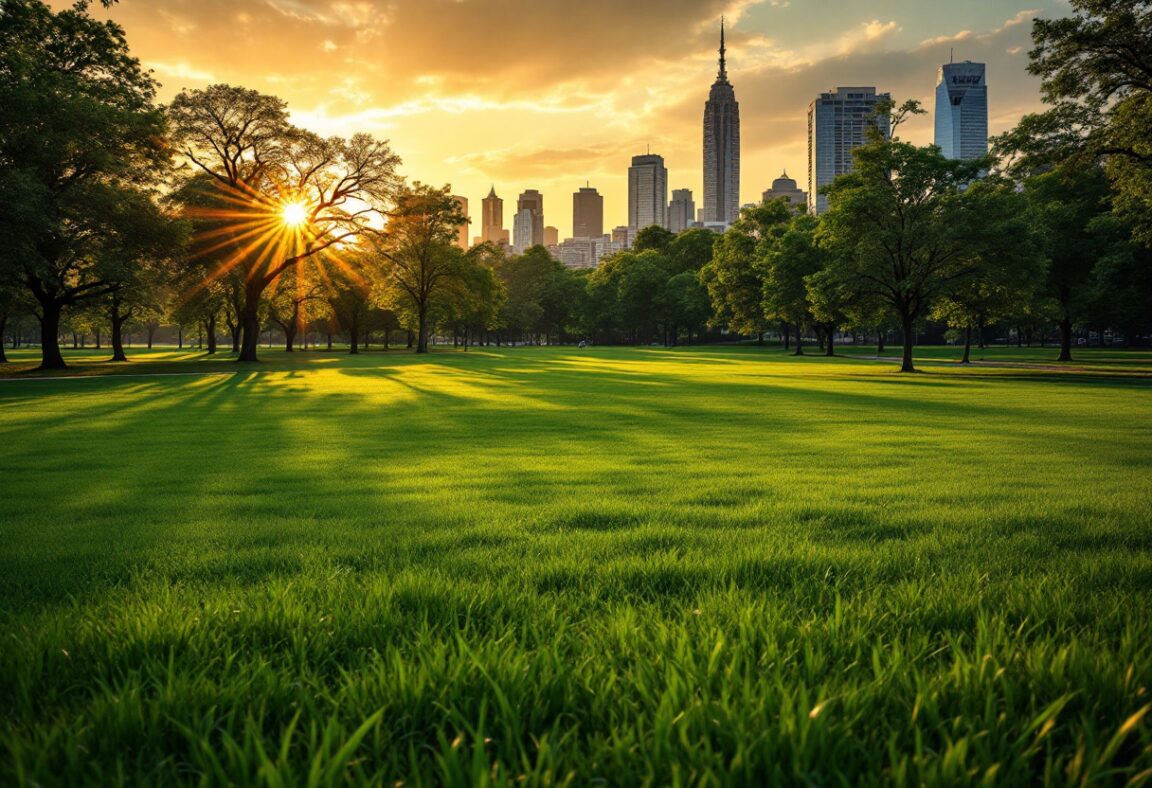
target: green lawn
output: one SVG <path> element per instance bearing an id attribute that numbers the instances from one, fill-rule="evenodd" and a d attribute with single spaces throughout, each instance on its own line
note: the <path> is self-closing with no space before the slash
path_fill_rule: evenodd
<path id="1" fill-rule="evenodd" d="M 777 349 L 534 349 L 363 355 L 267 353 L 256 369 L 165 350 L 115 370 L 119 375 L 203 371 L 205 375 L 38 380 L 21 371 L 0 383 L 0 784 L 481 784 L 763 784 L 1148 782 L 1152 774 L 1152 634 L 1152 353 L 1082 350 L 1072 371 L 931 363 L 917 376 L 865 359 L 789 358 Z M 1042 364 L 1054 352 L 996 350 L 998 360 Z M 107 372 L 90 352 L 80 372 Z"/>

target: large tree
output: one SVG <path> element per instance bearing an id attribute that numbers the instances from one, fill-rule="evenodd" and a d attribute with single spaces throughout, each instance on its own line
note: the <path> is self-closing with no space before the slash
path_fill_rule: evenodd
<path id="1" fill-rule="evenodd" d="M 1042 78 L 1042 94 L 1053 109 L 1029 120 L 1024 127 L 1043 132 L 1030 142 L 1062 158 L 1101 159 L 1117 192 L 1117 208 L 1133 216 L 1135 233 L 1147 244 L 1152 244 L 1152 5 L 1145 0 L 1070 0 L 1072 14 L 1057 19 L 1036 19 L 1033 29 L 1034 47 L 1030 53 L 1029 71 Z"/>
<path id="2" fill-rule="evenodd" d="M 239 87 L 217 84 L 205 89 L 181 92 L 168 108 L 180 154 L 210 178 L 209 184 L 219 192 L 214 199 L 228 206 L 209 215 L 222 228 L 231 228 L 234 251 L 221 265 L 220 272 L 239 270 L 243 283 L 243 302 L 239 319 L 242 329 L 240 361 L 256 361 L 260 327 L 260 302 L 267 287 L 300 261 L 353 242 L 379 228 L 399 184 L 396 172 L 399 160 L 387 143 L 363 134 L 325 139 L 289 124 L 283 100 Z"/>
<path id="3" fill-rule="evenodd" d="M 414 315 L 417 329 L 417 353 L 427 353 L 430 310 L 438 299 L 445 298 L 451 293 L 455 280 L 462 276 L 465 265 L 464 254 L 454 243 L 459 226 L 467 220 L 448 187 L 436 188 L 418 183 L 402 189 L 396 196 L 395 207 L 389 212 L 386 234 L 374 242 L 372 249 L 379 258 L 378 272 L 380 300 L 384 305 L 408 310 Z"/>
<path id="4" fill-rule="evenodd" d="M 885 139 L 876 134 L 871 142 L 855 151 L 856 172 L 837 179 L 828 191 L 829 209 L 822 217 L 821 242 L 832 254 L 824 283 L 845 285 L 869 299 L 879 308 L 887 307 L 898 317 L 903 333 L 902 371 L 913 372 L 913 328 L 918 320 L 928 315 L 938 301 L 976 277 L 994 249 L 1004 243 L 1005 234 L 1020 231 L 1018 205 L 1007 183 L 968 188 L 988 165 L 985 161 L 947 160 L 934 146 L 918 147 L 895 138 Z M 1014 265 L 1012 258 L 999 257 L 998 265 Z"/>
<path id="5" fill-rule="evenodd" d="M 711 261 L 702 267 L 699 275 L 710 296 L 714 311 L 714 321 L 734 332 L 762 338 L 770 323 L 763 310 L 763 274 L 758 263 L 758 249 L 763 241 L 780 234 L 792 219 L 793 214 L 784 201 L 771 201 L 766 204 L 743 210 L 739 218 L 723 235 L 716 239 Z"/>
<path id="6" fill-rule="evenodd" d="M 1094 270 L 1099 260 L 1122 253 L 1129 236 L 1129 226 L 1111 213 L 1111 195 L 1105 175 L 1099 166 L 1077 167 L 1067 164 L 1025 180 L 1024 189 L 1030 208 L 1029 216 L 1040 232 L 1043 252 L 1048 262 L 1044 290 L 1060 330 L 1061 342 L 1058 361 L 1072 361 L 1072 329 L 1090 315 L 1095 277 Z"/>
<path id="7" fill-rule="evenodd" d="M 117 24 L 91 19 L 83 2 L 57 13 L 40 0 L 5 0 L 0 21 L 0 276 L 25 286 L 33 298 L 41 325 L 42 368 L 64 368 L 58 340 L 62 310 L 91 303 L 112 293 L 137 261 L 109 250 L 130 231 L 133 219 L 121 209 L 125 203 L 151 202 L 150 194 L 170 165 L 163 114 L 153 105 L 156 83 L 130 54 L 123 30 Z"/>

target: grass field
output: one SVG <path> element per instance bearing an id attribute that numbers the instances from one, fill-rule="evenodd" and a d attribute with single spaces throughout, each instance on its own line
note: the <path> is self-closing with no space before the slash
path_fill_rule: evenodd
<path id="1" fill-rule="evenodd" d="M 270 352 L 255 370 L 166 350 L 91 379 L 31 380 L 17 363 L 0 393 L 0 784 L 504 784 L 770 784 L 1149 783 L 1152 763 L 1152 353 L 1081 350 L 1071 371 L 1015 366 L 1050 362 L 1053 351 L 993 350 L 1001 368 L 929 363 L 924 374 L 899 376 L 891 365 L 858 359 L 789 358 L 777 350 L 734 349 L 530 349 L 351 356 Z M 106 373 L 91 353 L 80 373 Z M 142 378 L 157 371 L 213 374 Z"/>

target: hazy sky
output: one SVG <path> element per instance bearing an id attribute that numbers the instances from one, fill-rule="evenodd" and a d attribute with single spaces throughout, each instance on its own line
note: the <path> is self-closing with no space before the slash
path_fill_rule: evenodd
<path id="1" fill-rule="evenodd" d="M 806 188 L 806 110 L 815 93 L 841 85 L 875 85 L 898 100 L 919 97 L 932 112 L 936 69 L 955 47 L 955 57 L 988 63 L 991 133 L 999 133 L 1039 106 L 1037 82 L 1025 72 L 1032 18 L 1067 14 L 1065 0 L 413 0 L 123 0 L 108 13 L 125 27 L 133 50 L 163 84 L 163 101 L 182 89 L 226 81 L 286 98 L 295 123 L 325 134 L 366 131 L 391 140 L 409 179 L 451 186 L 468 199 L 473 217 L 492 183 L 505 201 L 505 227 L 510 227 L 515 197 L 526 188 L 539 188 L 545 195 L 545 222 L 570 234 L 572 193 L 587 180 L 605 196 L 605 227 L 626 222 L 626 167 L 648 145 L 666 158 L 670 188 L 690 188 L 702 203 L 702 112 L 716 69 L 719 17 L 729 19 L 729 72 L 741 110 L 742 151 L 741 202 L 755 201 L 784 168 Z M 915 142 L 931 142 L 931 114 L 910 124 L 903 135 Z"/>

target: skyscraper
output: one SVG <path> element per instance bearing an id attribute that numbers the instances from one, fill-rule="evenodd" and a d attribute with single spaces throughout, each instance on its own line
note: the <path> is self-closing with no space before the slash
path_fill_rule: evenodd
<path id="1" fill-rule="evenodd" d="M 551 226 L 545 226 L 543 233 L 543 245 L 547 247 L 556 247 L 559 243 L 559 232 L 558 228 Z"/>
<path id="2" fill-rule="evenodd" d="M 810 213 L 820 214 L 827 209 L 827 197 L 819 192 L 820 187 L 830 183 L 837 177 L 855 171 L 852 151 L 868 142 L 868 128 L 877 128 L 886 137 L 890 134 L 887 119 L 875 116 L 878 102 L 891 99 L 888 93 L 877 94 L 875 87 L 838 87 L 830 92 L 821 94 L 809 105 L 808 120 L 808 205 Z"/>
<path id="3" fill-rule="evenodd" d="M 503 227 L 503 200 L 496 195 L 493 185 L 488 196 L 482 200 L 482 208 L 481 235 L 476 238 L 476 243 L 482 243 L 486 242 L 498 245 L 507 245 L 509 241 L 509 231 Z"/>
<path id="4" fill-rule="evenodd" d="M 678 233 L 690 227 L 695 219 L 696 210 L 692 191 L 688 189 L 677 189 L 672 191 L 672 200 L 668 207 L 668 229 L 674 233 Z"/>
<path id="5" fill-rule="evenodd" d="M 529 189 L 520 195 L 517 205 L 517 214 L 526 209 L 531 210 L 533 215 L 531 241 L 528 246 L 544 244 L 544 223 L 543 200 L 542 194 L 534 189 Z"/>
<path id="6" fill-rule="evenodd" d="M 667 170 L 662 156 L 651 154 L 632 157 L 632 164 L 628 172 L 629 191 L 628 226 L 633 236 L 640 230 L 651 225 L 667 227 Z"/>
<path id="7" fill-rule="evenodd" d="M 577 192 L 573 194 L 573 225 L 572 238 L 595 238 L 603 235 L 603 198 L 595 188 L 583 187 Z"/>
<path id="8" fill-rule="evenodd" d="M 534 240 L 534 214 L 530 208 L 522 208 L 515 214 L 513 225 L 513 241 L 512 248 L 514 253 L 521 254 L 530 247 L 537 244 Z M 543 233 L 541 230 L 541 241 Z"/>
<path id="9" fill-rule="evenodd" d="M 465 251 L 469 250 L 468 235 L 468 230 L 469 224 L 467 221 L 457 226 L 457 234 L 456 245 L 460 248 Z M 453 195 L 452 198 L 456 203 L 459 208 L 461 213 L 466 217 L 468 216 L 468 202 L 467 198 L 461 196 Z"/>
<path id="10" fill-rule="evenodd" d="M 966 61 L 962 63 L 950 63 L 941 66 L 938 72 L 936 92 L 935 123 L 935 142 L 945 157 L 953 159 L 974 159 L 984 157 L 988 151 L 988 106 L 985 64 Z"/>
<path id="11" fill-rule="evenodd" d="M 718 76 L 710 91 L 709 98 L 705 105 L 703 127 L 703 161 L 704 185 L 703 221 L 729 223 L 735 221 L 739 214 L 740 164 L 740 134 L 739 107 L 726 72 L 724 24 L 722 19 Z"/>

